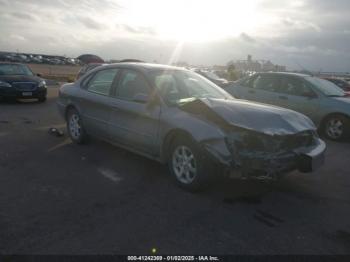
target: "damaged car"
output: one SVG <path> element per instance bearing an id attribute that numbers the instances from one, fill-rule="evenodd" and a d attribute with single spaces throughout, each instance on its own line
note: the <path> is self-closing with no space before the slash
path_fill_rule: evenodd
<path id="1" fill-rule="evenodd" d="M 223 173 L 242 178 L 277 179 L 291 171 L 312 172 L 324 163 L 325 143 L 318 137 L 315 126 L 309 118 L 292 110 L 245 101 L 237 100 L 213 83 L 196 73 L 176 67 L 142 63 L 120 63 L 106 66 L 101 66 L 89 72 L 76 82 L 63 85 L 59 91 L 58 107 L 67 124 L 67 130 L 72 140 L 78 144 L 85 143 L 90 136 L 95 137 L 168 165 L 171 174 L 176 182 L 186 190 L 194 191 L 205 187 L 214 179 Z"/>

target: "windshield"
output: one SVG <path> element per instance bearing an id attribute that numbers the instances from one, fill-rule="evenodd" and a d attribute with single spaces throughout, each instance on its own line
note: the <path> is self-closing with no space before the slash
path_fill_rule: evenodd
<path id="1" fill-rule="evenodd" d="M 341 88 L 345 91 L 349 91 L 350 90 L 350 86 L 349 85 L 346 81 L 339 79 L 325 79 L 332 82 L 337 85 L 337 86 Z"/>
<path id="2" fill-rule="evenodd" d="M 167 103 L 171 104 L 175 104 L 189 98 L 219 98 L 223 99 L 232 98 L 230 95 L 203 77 L 195 73 L 187 71 L 177 70 L 172 71 L 154 71 L 151 75 L 154 86 L 158 89 L 160 94 Z"/>
<path id="3" fill-rule="evenodd" d="M 20 75 L 33 76 L 33 74 L 32 72 L 27 66 L 18 64 L 0 64 L 0 75 Z"/>
<path id="4" fill-rule="evenodd" d="M 314 86 L 325 95 L 328 96 L 342 97 L 346 95 L 345 94 L 344 91 L 333 83 L 329 81 L 315 77 L 313 77 L 309 76 L 311 77 L 306 77 L 307 80 L 313 84 L 313 86 Z"/>

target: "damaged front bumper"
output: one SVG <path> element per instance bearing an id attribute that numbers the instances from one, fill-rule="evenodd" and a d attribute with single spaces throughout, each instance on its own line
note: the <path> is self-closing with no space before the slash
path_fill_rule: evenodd
<path id="1" fill-rule="evenodd" d="M 227 143 L 227 141 L 218 140 L 206 141 L 203 145 L 205 149 L 213 159 L 215 161 L 225 168 L 226 172 L 232 177 L 239 178 L 274 179 L 280 178 L 283 175 L 295 170 L 306 173 L 315 171 L 324 164 L 326 146 L 324 142 L 317 137 L 313 137 L 312 145 L 297 148 L 289 150 L 274 150 L 266 151 L 245 149 L 241 147 L 236 147 Z"/>

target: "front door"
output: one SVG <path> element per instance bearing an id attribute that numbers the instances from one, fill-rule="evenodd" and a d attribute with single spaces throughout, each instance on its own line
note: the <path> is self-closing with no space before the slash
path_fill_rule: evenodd
<path id="1" fill-rule="evenodd" d="M 277 105 L 286 108 L 299 112 L 314 120 L 317 115 L 319 107 L 319 99 L 317 94 L 316 94 L 305 80 L 299 77 L 291 76 L 281 76 L 280 86 L 278 93 L 276 96 Z"/>
<path id="2" fill-rule="evenodd" d="M 245 80 L 236 87 L 233 87 L 232 90 L 237 89 L 233 93 L 236 98 L 244 99 L 263 103 L 272 104 L 272 105 L 276 103 L 275 99 L 275 95 L 274 93 L 277 88 L 279 84 L 277 76 L 273 74 L 256 74 L 250 78 Z"/>
<path id="3" fill-rule="evenodd" d="M 158 134 L 160 111 L 161 108 L 159 104 L 151 104 L 149 99 L 152 92 L 152 90 L 145 78 L 140 72 L 128 69 L 123 71 L 117 85 L 113 103 L 111 116 L 109 124 L 109 131 L 111 139 L 115 142 L 126 147 L 149 154 L 154 155 L 157 153 L 156 141 Z"/>

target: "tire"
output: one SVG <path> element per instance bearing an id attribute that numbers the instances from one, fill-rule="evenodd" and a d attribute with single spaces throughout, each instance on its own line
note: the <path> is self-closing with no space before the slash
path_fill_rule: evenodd
<path id="1" fill-rule="evenodd" d="M 78 144 L 83 144 L 87 142 L 88 138 L 88 137 L 83 126 L 80 115 L 77 110 L 73 108 L 68 110 L 66 122 L 67 124 L 67 130 L 69 135 L 73 142 L 77 143 Z"/>
<path id="2" fill-rule="evenodd" d="M 38 102 L 42 103 L 46 101 L 47 97 L 46 99 L 46 96 L 42 96 L 44 97 L 39 97 L 38 100 Z"/>
<path id="3" fill-rule="evenodd" d="M 212 178 L 213 165 L 211 163 L 210 159 L 207 158 L 206 155 L 193 140 L 187 137 L 183 136 L 175 139 L 171 146 L 170 151 L 168 162 L 169 170 L 171 174 L 177 185 L 186 190 L 186 191 L 195 192 L 203 190 L 208 187 Z"/>
<path id="4" fill-rule="evenodd" d="M 341 141 L 348 137 L 350 129 L 350 120 L 346 117 L 342 115 L 336 114 L 335 114 L 326 118 L 323 124 L 322 129 L 323 134 L 329 139 L 335 141 Z"/>

